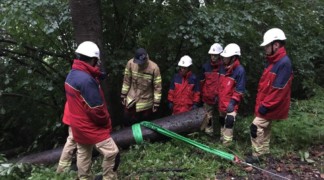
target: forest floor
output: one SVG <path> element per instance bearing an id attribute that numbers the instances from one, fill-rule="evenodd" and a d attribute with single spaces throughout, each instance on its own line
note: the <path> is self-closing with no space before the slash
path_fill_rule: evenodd
<path id="1" fill-rule="evenodd" d="M 252 179 L 256 180 L 279 179 L 310 179 L 324 179 L 324 145 L 318 145 L 310 148 L 309 152 L 309 156 L 306 158 L 298 152 L 294 153 L 290 153 L 286 155 L 279 159 L 277 158 L 270 157 L 263 161 L 258 164 L 254 165 L 258 168 L 253 168 L 250 166 L 242 165 L 242 167 L 247 173 L 248 171 L 248 176 L 236 176 L 234 171 L 232 173 L 230 168 L 224 169 L 220 172 L 218 172 L 215 179 Z"/>

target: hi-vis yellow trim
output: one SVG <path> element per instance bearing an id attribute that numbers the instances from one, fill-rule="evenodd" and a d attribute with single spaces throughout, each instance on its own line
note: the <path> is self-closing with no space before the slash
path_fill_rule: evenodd
<path id="1" fill-rule="evenodd" d="M 63 169 L 66 168 L 70 167 L 71 166 L 71 162 L 73 161 L 59 161 L 59 166 L 63 168 Z"/>
<path id="2" fill-rule="evenodd" d="M 161 83 L 162 81 L 162 80 L 161 76 L 157 76 L 154 80 L 154 83 Z"/>
<path id="3" fill-rule="evenodd" d="M 132 74 L 134 77 L 138 77 L 146 79 L 152 79 L 152 75 L 145 74 L 136 72 L 133 71 Z"/>
<path id="4" fill-rule="evenodd" d="M 126 68 L 125 67 L 124 74 L 125 75 L 130 75 L 130 71 Z"/>
<path id="5" fill-rule="evenodd" d="M 125 84 L 123 84 L 122 89 L 122 93 L 125 94 L 127 93 L 130 87 L 129 85 Z"/>
<path id="6" fill-rule="evenodd" d="M 150 102 L 136 103 L 136 110 L 137 112 L 149 109 L 153 106 L 153 102 L 151 100 Z"/>
<path id="7" fill-rule="evenodd" d="M 229 142 L 227 141 L 232 141 L 233 137 L 234 136 L 228 136 L 224 135 L 224 141 Z"/>
<path id="8" fill-rule="evenodd" d="M 262 145 L 258 147 L 257 146 L 253 146 L 253 148 L 255 151 L 256 152 L 260 153 L 263 149 L 264 147 Z"/>
<path id="9" fill-rule="evenodd" d="M 159 93 L 154 93 L 154 100 L 158 100 L 158 102 L 161 98 L 161 94 Z"/>

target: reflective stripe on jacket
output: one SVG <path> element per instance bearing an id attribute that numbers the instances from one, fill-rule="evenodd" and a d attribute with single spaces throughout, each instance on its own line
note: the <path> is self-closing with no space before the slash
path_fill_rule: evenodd
<path id="1" fill-rule="evenodd" d="M 159 68 L 156 63 L 148 59 L 146 66 L 142 70 L 137 64 L 133 62 L 133 59 L 130 59 L 125 67 L 124 76 L 121 94 L 121 98 L 125 98 L 126 96 L 127 100 L 126 107 L 129 108 L 136 104 L 136 112 L 140 112 L 149 109 L 153 107 L 153 104 L 159 106 L 161 99 L 162 81 Z"/>
<path id="2" fill-rule="evenodd" d="M 96 68 L 91 66 L 85 62 L 78 60 L 74 60 L 72 68 L 66 79 L 65 84 L 66 97 L 69 111 L 70 124 L 72 131 L 73 137 L 76 142 L 83 144 L 95 144 L 109 138 L 111 130 L 111 120 L 107 108 L 105 101 L 103 92 L 97 79 L 100 74 L 99 68 Z"/>
<path id="3" fill-rule="evenodd" d="M 246 78 L 245 73 L 244 67 L 241 65 L 240 66 L 240 62 L 237 58 L 230 67 L 225 67 L 223 64 L 220 68 L 220 77 L 219 82 L 220 80 L 219 91 L 219 107 L 219 111 L 224 112 L 226 112 L 226 110 L 228 106 L 231 99 L 233 99 L 237 102 L 234 109 L 237 113 L 238 107 L 238 105 L 242 98 L 245 91 Z"/>
<path id="4" fill-rule="evenodd" d="M 176 114 L 189 111 L 192 110 L 194 103 L 198 103 L 200 100 L 200 91 L 199 82 L 197 78 L 193 73 L 189 72 L 188 72 L 186 76 L 184 77 L 179 73 L 175 74 L 172 80 L 168 93 L 168 100 L 173 103 L 173 114 Z"/>
<path id="5" fill-rule="evenodd" d="M 203 68 L 201 83 L 200 81 L 201 87 L 202 101 L 210 105 L 214 105 L 216 96 L 218 96 L 219 76 L 220 78 L 219 69 L 220 63 L 218 63 L 214 65 L 211 64 L 211 62 L 208 62 L 204 64 L 202 70 Z"/>
<path id="6" fill-rule="evenodd" d="M 273 56 L 267 57 L 268 63 L 264 70 L 259 82 L 255 108 L 255 116 L 271 120 L 287 119 L 288 115 L 291 95 L 291 87 L 293 76 L 293 72 L 291 62 L 289 58 L 286 54 L 286 51 L 284 47 L 281 47 Z M 258 110 L 261 105 L 265 107 L 268 111 L 265 115 L 261 115 Z"/>

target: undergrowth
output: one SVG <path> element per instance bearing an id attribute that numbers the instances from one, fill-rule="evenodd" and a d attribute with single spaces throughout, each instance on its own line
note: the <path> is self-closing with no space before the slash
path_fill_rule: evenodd
<path id="1" fill-rule="evenodd" d="M 134 145 L 126 149 L 121 149 L 121 162 L 118 172 L 119 179 L 213 179 L 217 176 L 218 178 L 225 174 L 238 177 L 243 177 L 247 176 L 246 172 L 240 167 L 226 160 L 212 154 L 205 152 L 183 142 L 176 140 L 169 140 L 171 141 L 157 142 L 153 143 L 145 142 L 139 145 Z M 300 151 L 305 152 L 313 145 L 319 145 L 323 143 L 324 129 L 324 89 L 318 88 L 315 96 L 307 100 L 294 100 L 292 101 L 289 119 L 284 121 L 273 121 L 271 141 L 271 151 L 272 155 L 278 158 L 282 157 L 287 153 Z M 251 149 L 251 145 L 249 135 L 249 127 L 254 117 L 250 116 L 248 117 L 240 118 L 236 121 L 234 133 L 235 140 L 232 146 L 228 148 L 222 146 L 219 141 L 219 138 L 209 136 L 201 132 L 197 132 L 187 135 L 187 137 L 219 150 L 234 154 L 243 159 L 246 154 L 250 153 Z M 6 163 L 6 159 L 0 154 L 0 179 L 64 179 L 75 179 L 77 173 L 73 171 L 60 174 L 56 174 L 55 169 L 56 165 L 48 167 L 13 164 Z M 101 157 L 94 160 L 92 171 L 100 174 L 101 168 Z"/>

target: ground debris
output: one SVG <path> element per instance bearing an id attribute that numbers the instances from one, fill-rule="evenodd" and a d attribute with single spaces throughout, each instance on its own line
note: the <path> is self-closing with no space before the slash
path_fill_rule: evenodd
<path id="1" fill-rule="evenodd" d="M 258 170 L 250 166 L 245 166 L 241 168 L 247 173 L 248 173 L 247 177 L 243 177 L 246 179 L 260 180 L 284 179 L 308 179 L 323 180 L 324 178 L 323 166 L 324 158 L 324 145 L 318 145 L 320 146 L 311 147 L 309 150 L 310 158 L 315 162 L 311 163 L 304 161 L 302 161 L 298 153 L 299 152 L 293 153 L 288 153 L 281 158 L 269 158 L 260 164 L 254 166 L 256 166 L 270 172 L 268 173 L 264 171 Z M 222 177 L 230 176 L 236 179 L 242 179 L 242 177 L 236 177 L 234 173 L 226 169 Z M 270 173 L 274 174 L 279 175 L 278 177 L 270 174 Z M 285 177 L 281 179 L 279 176 Z"/>

